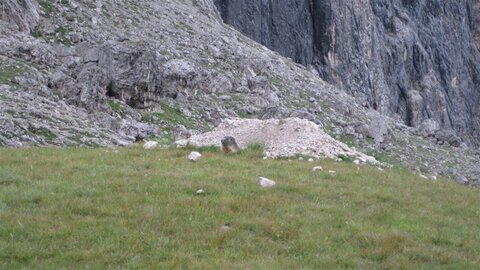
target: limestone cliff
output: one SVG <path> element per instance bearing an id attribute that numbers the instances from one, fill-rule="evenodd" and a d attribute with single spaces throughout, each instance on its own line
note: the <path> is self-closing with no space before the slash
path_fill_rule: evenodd
<path id="1" fill-rule="evenodd" d="M 224 20 L 250 37 L 285 56 L 290 57 L 299 63 L 314 66 L 322 78 L 340 85 L 350 94 L 364 98 L 365 104 L 383 113 L 399 119 L 410 126 L 433 130 L 440 129 L 451 130 L 466 140 L 476 144 L 480 144 L 480 53 L 479 49 L 480 1 L 476 0 L 443 1 L 423 0 L 417 1 L 395 0 L 339 0 L 249 1 L 245 0 L 233 1 L 215 0 Z"/>

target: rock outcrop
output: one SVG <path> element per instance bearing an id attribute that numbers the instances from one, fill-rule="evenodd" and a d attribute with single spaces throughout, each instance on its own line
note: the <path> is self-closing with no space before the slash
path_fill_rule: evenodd
<path id="1" fill-rule="evenodd" d="M 285 56 L 290 57 L 299 63 L 313 66 L 322 78 L 340 85 L 349 93 L 365 99 L 365 104 L 387 115 L 400 119 L 409 126 L 420 127 L 427 121 L 435 121 L 441 129 L 451 130 L 468 142 L 480 145 L 480 64 L 479 40 L 480 2 L 476 0 L 442 1 L 423 0 L 417 1 L 393 0 L 366 0 L 262 1 L 227 1 L 217 0 L 216 3 L 225 21 L 250 37 Z"/>
<path id="2" fill-rule="evenodd" d="M 0 22 L 3 21 L 9 24 L 9 26 L 20 31 L 25 32 L 29 32 L 34 29 L 40 18 L 37 8 L 38 6 L 35 0 L 3 0 L 0 4 Z"/>
<path id="3" fill-rule="evenodd" d="M 384 155 L 407 167 L 429 174 L 453 176 L 462 183 L 480 185 L 477 150 L 466 146 L 464 141 L 475 124 L 475 96 L 469 94 L 479 89 L 474 87 L 466 92 L 465 87 L 476 81 L 475 53 L 467 54 L 473 40 L 478 38 L 477 24 L 478 4 L 462 6 L 455 12 L 456 2 L 432 15 L 437 5 L 447 6 L 446 1 L 396 1 L 374 8 L 376 1 L 313 1 L 319 13 L 315 23 L 309 16 L 313 7 L 305 11 L 305 1 L 272 1 L 249 10 L 245 15 L 255 19 L 259 9 L 265 10 L 261 22 L 270 31 L 265 42 L 300 62 L 317 68 L 305 68 L 253 41 L 231 27 L 222 23 L 212 0 L 180 1 L 163 1 L 153 0 L 131 1 L 101 0 L 95 1 L 73 0 L 51 1 L 21 0 L 2 0 L 0 4 L 0 141 L 1 147 L 60 146 L 100 146 L 125 145 L 151 138 L 163 145 L 177 138 L 185 138 L 213 129 L 225 119 L 238 118 L 257 118 L 274 121 L 287 117 L 298 117 L 315 123 L 337 140 L 346 142 L 362 152 Z M 387 28 L 381 19 L 382 10 L 390 10 L 408 27 L 382 34 Z M 449 40 L 430 44 L 428 23 L 437 25 Z M 364 93 L 356 97 L 321 79 L 318 71 L 325 78 L 352 86 L 350 93 Z M 405 62 L 399 60 L 395 41 L 407 46 Z M 401 96 L 390 86 L 396 82 L 401 86 L 413 86 Z M 243 8 L 257 2 L 237 0 L 225 3 Z M 369 75 L 375 87 L 357 91 Z M 443 76 L 457 89 L 445 93 Z M 456 130 L 461 115 L 467 123 L 463 132 Z M 457 68 L 462 73 L 453 81 L 446 75 Z M 471 37 L 462 31 L 461 25 L 470 25 Z M 407 9 L 409 3 L 415 6 L 407 10 L 407 21 L 399 12 Z M 420 124 L 419 128 L 408 127 L 400 122 Z M 452 36 L 464 41 L 461 46 L 453 41 Z M 336 35 L 321 35 L 335 29 Z M 365 23 L 373 32 L 365 33 Z M 336 36 L 335 47 L 330 40 L 332 36 Z M 412 32 L 413 39 L 402 38 Z M 463 24 L 459 18 L 468 13 Z M 426 2 L 433 6 L 420 9 Z M 374 112 L 368 105 L 384 113 Z M 454 28 L 458 33 L 447 35 Z M 277 37 L 287 37 L 281 43 Z M 330 59 L 338 64 L 330 66 Z"/>

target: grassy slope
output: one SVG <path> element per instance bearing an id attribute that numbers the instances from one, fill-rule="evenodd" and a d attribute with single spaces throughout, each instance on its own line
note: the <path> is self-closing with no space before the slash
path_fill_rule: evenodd
<path id="1" fill-rule="evenodd" d="M 112 149 L 0 149 L 0 269 L 116 268 L 161 269 L 170 268 L 203 269 L 278 269 L 362 268 L 366 269 L 389 268 L 429 269 L 434 268 L 478 269 L 480 265 L 480 216 L 479 191 L 442 181 L 430 182 L 398 169 L 382 172 L 373 167 L 361 166 L 359 172 L 353 163 L 319 162 L 327 170 L 337 170 L 337 176 L 331 176 L 326 172 L 311 172 L 314 164 L 297 161 L 262 161 L 259 153 L 225 156 L 220 153 L 205 153 L 201 162 L 193 163 L 186 161 L 187 150 L 159 150 L 147 151 L 136 147 L 118 149 L 117 153 Z M 277 180 L 278 186 L 272 189 L 260 189 L 255 182 L 259 175 Z M 200 196 L 194 194 L 200 187 L 207 192 Z M 228 222 L 230 229 L 221 229 Z"/>

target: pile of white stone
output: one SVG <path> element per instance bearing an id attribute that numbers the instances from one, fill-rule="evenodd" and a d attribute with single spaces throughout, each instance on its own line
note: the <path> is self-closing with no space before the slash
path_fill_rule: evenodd
<path id="1" fill-rule="evenodd" d="M 240 148 L 243 148 L 250 144 L 263 144 L 265 148 L 264 156 L 268 158 L 276 158 L 291 157 L 297 155 L 301 155 L 310 156 L 316 158 L 336 158 L 340 156 L 349 156 L 363 163 L 368 163 L 377 164 L 378 162 L 372 157 L 364 154 L 331 137 L 318 125 L 308 120 L 296 118 L 289 118 L 285 119 L 272 119 L 268 120 L 248 119 L 232 119 L 223 121 L 215 130 L 203 134 L 195 135 L 187 140 L 176 141 L 179 148 L 189 144 L 197 147 L 214 145 L 221 146 L 221 140 L 226 136 L 231 136 L 235 138 Z"/>

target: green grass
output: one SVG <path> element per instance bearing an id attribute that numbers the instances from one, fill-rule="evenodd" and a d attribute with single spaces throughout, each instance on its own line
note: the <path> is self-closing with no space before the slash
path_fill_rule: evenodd
<path id="1" fill-rule="evenodd" d="M 192 128 L 196 125 L 193 123 L 195 122 L 183 115 L 179 108 L 171 106 L 165 102 L 160 103 L 163 112 L 159 112 L 145 113 L 142 117 L 142 121 L 152 123 L 157 123 L 160 121 L 165 121 L 172 124 L 181 124 L 188 128 Z"/>
<path id="2" fill-rule="evenodd" d="M 20 75 L 26 71 L 27 69 L 26 67 L 19 65 L 11 65 L 0 62 L 0 73 L 0 84 L 6 84 L 11 85 L 13 84 L 11 80 L 15 77 Z"/>
<path id="3" fill-rule="evenodd" d="M 120 103 L 115 101 L 116 100 L 108 99 L 107 102 L 108 105 L 114 112 L 119 113 L 121 112 L 121 105 Z"/>
<path id="4" fill-rule="evenodd" d="M 380 171 L 376 168 L 326 160 L 316 163 L 282 160 L 262 160 L 261 147 L 252 146 L 244 154 L 226 155 L 208 148 L 198 163 L 189 162 L 186 157 L 190 150 L 160 150 L 146 151 L 139 147 L 104 149 L 62 148 L 0 149 L 0 269 L 346 269 L 480 269 L 480 216 L 479 191 L 443 181 L 432 182 L 421 179 L 401 169 Z M 255 184 L 258 175 L 277 180 L 277 186 L 271 189 L 262 189 Z M 311 172 L 312 166 L 323 165 L 324 172 Z M 205 189 L 204 195 L 196 195 L 196 189 Z M 337 171 L 336 175 L 328 175 L 328 169 Z"/>
<path id="5" fill-rule="evenodd" d="M 40 6 L 43 10 L 46 18 L 50 18 L 52 15 L 52 14 L 54 11 L 52 4 L 47 0 L 43 0 L 39 1 L 39 3 Z"/>
<path id="6" fill-rule="evenodd" d="M 46 128 L 42 127 L 37 128 L 30 125 L 28 131 L 32 134 L 42 136 L 49 142 L 51 142 L 57 137 L 53 132 Z"/>

